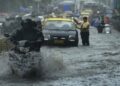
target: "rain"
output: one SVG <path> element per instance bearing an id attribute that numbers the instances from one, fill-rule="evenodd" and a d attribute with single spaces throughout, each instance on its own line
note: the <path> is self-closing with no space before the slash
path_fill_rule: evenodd
<path id="1" fill-rule="evenodd" d="M 60 86 L 120 86 L 120 23 L 119 25 L 120 19 L 120 0 L 0 0 L 0 86 Z"/>

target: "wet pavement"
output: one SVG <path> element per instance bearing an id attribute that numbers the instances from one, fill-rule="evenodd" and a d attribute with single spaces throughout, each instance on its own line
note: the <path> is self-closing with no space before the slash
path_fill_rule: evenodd
<path id="1" fill-rule="evenodd" d="M 0 57 L 0 86 L 120 86 L 120 33 L 114 30 L 113 29 L 111 34 L 107 34 L 101 33 L 103 34 L 98 34 L 96 29 L 95 28 L 91 28 L 90 31 L 90 46 L 82 46 L 81 41 L 81 39 L 80 39 L 78 47 L 66 47 L 50 46 L 46 46 L 42 47 L 41 52 L 41 53 L 44 58 L 42 62 L 43 66 L 42 72 L 43 70 L 44 74 L 43 76 L 42 74 L 42 78 L 32 79 L 31 80 L 21 79 L 17 77 L 10 74 L 10 70 L 8 64 L 7 65 L 8 59 L 7 53 L 2 53 Z"/>

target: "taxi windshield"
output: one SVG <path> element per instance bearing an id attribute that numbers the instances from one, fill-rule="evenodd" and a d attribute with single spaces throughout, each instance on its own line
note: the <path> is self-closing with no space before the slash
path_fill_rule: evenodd
<path id="1" fill-rule="evenodd" d="M 74 28 L 74 24 L 72 22 L 64 21 L 48 21 L 45 26 L 45 29 L 52 29 L 65 30 L 70 30 Z"/>

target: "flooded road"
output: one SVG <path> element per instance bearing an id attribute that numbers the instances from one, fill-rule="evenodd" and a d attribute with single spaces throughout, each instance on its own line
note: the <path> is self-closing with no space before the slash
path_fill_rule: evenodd
<path id="1" fill-rule="evenodd" d="M 45 46 L 41 48 L 41 51 L 42 55 L 44 58 L 42 62 L 43 69 L 41 70 L 45 73 L 44 74 L 41 79 L 30 80 L 22 79 L 16 77 L 10 74 L 9 67 L 7 63 L 8 62 L 8 58 L 7 53 L 2 53 L 0 57 L 0 86 L 120 86 L 120 33 L 114 30 L 112 30 L 112 34 L 107 34 L 101 33 L 103 34 L 98 34 L 96 29 L 95 28 L 91 28 L 90 31 L 90 46 L 82 46 L 81 39 L 80 39 L 78 47 L 71 47 Z"/>

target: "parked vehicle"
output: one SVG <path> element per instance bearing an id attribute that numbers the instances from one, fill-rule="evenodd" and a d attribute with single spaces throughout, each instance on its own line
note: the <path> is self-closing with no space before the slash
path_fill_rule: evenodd
<path id="1" fill-rule="evenodd" d="M 98 33 L 103 33 L 103 30 L 105 26 L 104 22 L 102 21 L 98 26 L 98 28 L 97 26 Z"/>
<path id="2" fill-rule="evenodd" d="M 104 31 L 102 32 L 109 34 L 111 33 L 111 26 L 109 24 L 105 24 Z"/>

